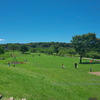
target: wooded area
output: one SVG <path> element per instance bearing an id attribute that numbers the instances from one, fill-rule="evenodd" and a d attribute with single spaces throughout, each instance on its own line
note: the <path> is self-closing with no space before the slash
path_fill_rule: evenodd
<path id="1" fill-rule="evenodd" d="M 13 52 L 18 51 L 19 51 L 24 54 L 26 51 L 29 55 L 29 53 L 43 53 L 56 56 L 76 56 L 80 57 L 80 63 L 82 63 L 82 57 L 87 57 L 95 59 L 100 59 L 100 38 L 97 38 L 95 33 L 88 33 L 86 34 L 73 36 L 71 42 L 71 43 L 54 42 L 43 42 L 31 43 L 33 42 L 29 43 L 22 44 L 20 43 L 14 43 L 0 44 L 0 54 L 2 54 L 6 52 L 8 52 L 12 50 Z"/>

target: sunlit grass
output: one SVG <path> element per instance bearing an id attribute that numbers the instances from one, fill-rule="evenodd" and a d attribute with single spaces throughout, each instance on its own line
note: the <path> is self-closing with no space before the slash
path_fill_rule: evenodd
<path id="1" fill-rule="evenodd" d="M 54 56 L 42 54 L 39 56 L 38 54 L 25 55 L 20 54 L 17 52 L 14 54 L 16 55 L 16 59 L 20 62 L 23 62 L 25 63 L 23 64 L 16 64 L 14 68 L 12 63 L 9 67 L 7 64 L 7 62 L 12 62 L 13 58 L 13 57 L 6 58 L 5 60 L 0 60 L 0 94 L 1 94 L 5 97 L 9 97 L 13 96 L 15 98 L 27 98 L 27 100 L 88 100 L 88 98 L 93 97 L 95 97 L 100 98 L 100 76 L 99 76 L 88 74 L 90 66 L 92 66 L 94 72 L 95 71 L 100 71 L 100 69 L 99 64 L 79 64 L 79 58 L 69 57 L 64 57 Z M 74 63 L 76 62 L 78 63 L 78 67 L 76 70 L 74 67 Z M 63 63 L 65 67 L 65 69 L 64 70 L 61 66 Z M 24 59 L 27 59 L 27 62 L 24 62 L 24 61 Z M 84 59 L 83 62 L 85 61 Z"/>

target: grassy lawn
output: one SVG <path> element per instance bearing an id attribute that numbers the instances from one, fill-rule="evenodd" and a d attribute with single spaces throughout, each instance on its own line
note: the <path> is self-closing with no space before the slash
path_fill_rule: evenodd
<path id="1" fill-rule="evenodd" d="M 76 70 L 74 67 L 74 63 L 76 62 L 78 63 L 79 62 L 79 58 L 69 57 L 64 57 L 54 56 L 42 54 L 39 56 L 37 53 L 28 55 L 26 54 L 21 54 L 17 52 L 12 53 L 12 54 L 16 56 L 16 58 L 19 62 L 24 62 L 25 63 L 21 64 L 16 64 L 14 68 L 12 63 L 9 67 L 7 64 L 8 62 L 12 62 L 13 61 L 13 57 L 9 56 L 11 53 L 10 53 L 9 52 L 4 55 L 5 59 L 6 60 L 0 60 L 0 94 L 2 94 L 4 98 L 11 97 L 11 96 L 17 99 L 21 98 L 25 98 L 28 100 L 88 100 L 88 98 L 93 98 L 95 97 L 99 99 L 97 100 L 100 100 L 100 76 L 92 75 L 93 74 L 88 74 L 90 67 L 92 67 L 93 71 L 100 71 L 100 64 L 78 64 L 78 68 Z M 62 63 L 63 65 L 64 63 L 65 69 L 61 68 Z M 27 59 L 27 62 L 24 61 L 24 59 Z M 87 62 L 84 59 L 83 62 Z M 90 61 L 88 60 L 87 60 L 88 63 Z M 34 54 L 34 58 L 33 56 Z"/>

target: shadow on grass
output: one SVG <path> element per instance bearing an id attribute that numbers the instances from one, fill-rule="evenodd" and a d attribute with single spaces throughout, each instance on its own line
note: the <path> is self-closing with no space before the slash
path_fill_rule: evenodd
<path id="1" fill-rule="evenodd" d="M 97 100 L 99 99 L 95 97 L 94 98 L 90 98 L 87 100 Z"/>
<path id="2" fill-rule="evenodd" d="M 91 63 L 89 62 L 83 62 L 80 64 L 100 64 L 100 62 L 99 61 L 95 61 Z"/>

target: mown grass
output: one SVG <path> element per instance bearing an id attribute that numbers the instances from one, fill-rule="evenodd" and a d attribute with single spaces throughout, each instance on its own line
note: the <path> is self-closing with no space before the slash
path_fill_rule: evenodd
<path id="1" fill-rule="evenodd" d="M 9 52 L 5 54 L 6 59 L 4 60 L 0 60 L 0 94 L 2 94 L 5 98 L 13 96 L 13 97 L 17 99 L 20 98 L 25 98 L 28 100 L 88 100 L 89 97 L 93 98 L 95 97 L 99 99 L 97 100 L 100 100 L 100 76 L 99 76 L 88 74 L 90 67 L 92 67 L 93 71 L 100 71 L 100 68 L 98 63 L 96 64 L 78 64 L 78 68 L 76 70 L 74 67 L 74 63 L 76 62 L 78 63 L 79 62 L 79 58 L 69 57 L 64 57 L 54 56 L 42 54 L 39 56 L 37 53 L 28 55 L 24 54 L 23 55 L 18 52 L 17 52 L 11 53 L 17 57 L 16 58 L 19 62 L 23 62 L 25 63 L 23 64 L 16 64 L 14 68 L 12 63 L 9 67 L 7 64 L 8 62 L 12 62 L 13 58 L 13 57 L 8 56 L 10 54 Z M 61 68 L 62 63 L 64 64 L 65 68 L 66 69 Z M 25 59 L 27 59 L 27 62 L 24 62 L 24 58 Z M 85 60 L 82 61 L 85 62 Z M 34 54 L 34 58 L 33 56 Z"/>

